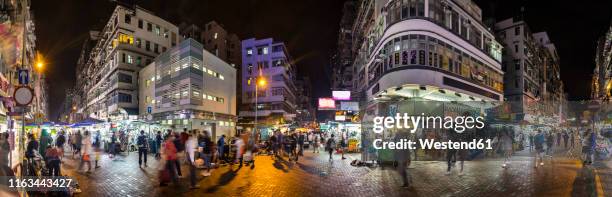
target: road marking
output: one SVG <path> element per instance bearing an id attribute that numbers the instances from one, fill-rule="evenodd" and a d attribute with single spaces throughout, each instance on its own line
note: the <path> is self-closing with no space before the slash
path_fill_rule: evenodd
<path id="1" fill-rule="evenodd" d="M 604 192 L 603 187 L 601 183 L 601 179 L 599 175 L 598 174 L 597 170 L 596 169 L 594 170 L 595 174 L 595 179 L 597 195 L 599 197 L 604 197 Z"/>

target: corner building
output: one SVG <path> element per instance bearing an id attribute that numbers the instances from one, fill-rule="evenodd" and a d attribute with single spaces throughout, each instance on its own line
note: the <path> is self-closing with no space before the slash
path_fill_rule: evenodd
<path id="1" fill-rule="evenodd" d="M 213 54 L 203 49 L 203 45 L 190 38 L 183 41 L 177 46 L 158 56 L 155 61 L 140 71 L 139 84 L 140 88 L 139 95 L 140 115 L 142 119 L 150 115 L 152 120 L 166 127 L 179 129 L 183 128 L 209 131 L 214 139 L 222 135 L 231 136 L 235 134 L 236 110 L 236 69 Z"/>
<path id="2" fill-rule="evenodd" d="M 354 23 L 366 28 L 361 41 L 356 43 L 361 45 L 355 63 L 357 72 L 356 86 L 361 88 L 369 102 L 400 97 L 439 101 L 503 101 L 503 72 L 501 68 L 501 46 L 495 39 L 494 35 L 481 22 L 481 9 L 468 0 L 391 0 L 389 1 L 366 1 L 362 2 L 357 19 L 371 22 L 358 21 Z"/>

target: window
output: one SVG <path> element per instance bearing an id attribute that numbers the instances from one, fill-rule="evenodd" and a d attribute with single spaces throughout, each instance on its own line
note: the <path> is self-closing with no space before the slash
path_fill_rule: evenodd
<path id="1" fill-rule="evenodd" d="M 219 79 L 224 80 L 224 76 L 223 75 L 219 75 Z"/>
<path id="2" fill-rule="evenodd" d="M 156 43 L 154 43 L 154 51 L 155 53 L 159 53 L 159 45 Z"/>
<path id="3" fill-rule="evenodd" d="M 126 61 L 126 55 L 124 52 L 122 55 L 122 63 L 125 63 Z"/>
<path id="4" fill-rule="evenodd" d="M 252 73 L 253 67 L 251 63 L 249 63 L 247 69 L 249 75 L 253 74 Z"/>
<path id="5" fill-rule="evenodd" d="M 284 88 L 280 87 L 274 87 L 276 88 L 272 88 L 272 96 L 280 96 L 278 95 L 282 96 L 284 93 Z"/>
<path id="6" fill-rule="evenodd" d="M 127 74 L 122 73 L 118 73 L 118 80 L 119 82 L 128 83 L 132 83 L 132 76 Z"/>
<path id="7" fill-rule="evenodd" d="M 145 43 L 147 43 L 145 45 L 146 51 L 150 51 L 151 49 L 150 43 L 151 45 L 150 41 L 146 41 Z"/>
<path id="8" fill-rule="evenodd" d="M 161 31 L 160 27 L 156 25 L 155 28 L 155 29 L 154 33 L 159 36 L 161 35 Z"/>
<path id="9" fill-rule="evenodd" d="M 515 70 L 520 70 L 521 66 L 521 64 L 520 59 L 516 59 L 515 58 L 514 63 Z"/>
<path id="10" fill-rule="evenodd" d="M 213 38 L 216 39 L 218 38 L 218 33 L 215 32 Z"/>
<path id="11" fill-rule="evenodd" d="M 269 48 L 265 47 L 263 49 L 263 54 L 268 54 L 268 49 Z"/>
<path id="12" fill-rule="evenodd" d="M 257 53 L 258 55 L 262 55 L 263 53 L 263 48 L 257 48 Z"/>
<path id="13" fill-rule="evenodd" d="M 136 38 L 136 42 L 135 43 L 138 48 L 141 48 L 141 39 L 140 38 Z"/>
<path id="14" fill-rule="evenodd" d="M 127 62 L 128 64 L 132 64 L 133 62 L 133 57 L 131 55 L 127 55 Z"/>
<path id="15" fill-rule="evenodd" d="M 518 27 L 515 27 L 515 35 L 520 35 L 520 26 L 516 26 Z"/>
<path id="16" fill-rule="evenodd" d="M 125 14 L 124 17 L 124 22 L 127 24 L 131 24 L 131 16 L 127 14 Z"/>
<path id="17" fill-rule="evenodd" d="M 518 53 L 518 45 L 515 44 L 514 46 L 515 52 L 516 53 Z"/>
<path id="18" fill-rule="evenodd" d="M 122 93 L 118 93 L 118 101 L 124 103 L 131 103 L 132 101 L 132 96 L 129 94 Z"/>
<path id="19" fill-rule="evenodd" d="M 137 56 L 136 61 L 136 65 L 141 65 L 142 63 L 142 57 L 141 56 Z"/>
<path id="20" fill-rule="evenodd" d="M 149 79 L 147 79 L 145 85 L 146 83 L 146 87 L 149 87 L 151 83 L 151 80 Z"/>
<path id="21" fill-rule="evenodd" d="M 140 19 L 138 21 L 138 28 L 142 29 L 143 27 L 143 21 L 144 20 Z"/>
<path id="22" fill-rule="evenodd" d="M 132 35 L 125 34 L 121 33 L 119 33 L 118 38 L 119 36 L 118 41 L 121 43 L 129 44 L 133 44 L 133 42 L 134 40 Z"/>
<path id="23" fill-rule="evenodd" d="M 247 48 L 246 52 L 247 54 L 247 56 L 251 56 L 253 54 L 253 50 L 251 48 Z"/>
<path id="24" fill-rule="evenodd" d="M 151 32 L 153 27 L 151 23 L 147 23 L 147 31 Z"/>
<path id="25" fill-rule="evenodd" d="M 284 49 L 282 49 L 282 45 L 276 45 L 275 47 L 274 45 L 272 51 L 275 52 L 280 52 Z"/>
<path id="26" fill-rule="evenodd" d="M 167 48 L 166 47 L 162 47 L 162 52 L 166 52 Z"/>

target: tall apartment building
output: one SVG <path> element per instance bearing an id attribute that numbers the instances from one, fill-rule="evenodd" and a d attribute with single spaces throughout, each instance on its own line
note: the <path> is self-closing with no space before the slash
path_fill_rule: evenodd
<path id="1" fill-rule="evenodd" d="M 469 0 L 416 0 L 412 1 L 396 0 L 385 0 L 373 1 L 363 0 L 360 4 L 353 27 L 353 50 L 356 54 L 353 63 L 355 72 L 354 87 L 367 97 L 368 105 L 372 109 L 382 109 L 389 104 L 395 103 L 399 100 L 460 101 L 503 101 L 503 73 L 501 69 L 501 54 L 502 48 L 491 31 L 481 23 L 481 9 Z"/>
<path id="2" fill-rule="evenodd" d="M 331 85 L 333 90 L 353 90 L 353 63 L 352 65 L 353 57 L 353 53 L 351 49 L 353 36 L 352 30 L 354 19 L 356 15 L 356 1 L 352 0 L 344 3 L 342 11 L 342 15 L 338 34 L 337 49 L 336 53 L 331 57 L 332 75 Z"/>
<path id="3" fill-rule="evenodd" d="M 216 56 L 203 49 L 203 45 L 192 39 L 188 38 L 175 47 L 158 56 L 153 63 L 140 70 L 139 79 L 140 92 L 139 99 L 139 113 L 142 120 L 150 114 L 154 121 L 176 128 L 198 129 L 208 131 L 215 137 L 222 135 L 231 136 L 235 134 L 236 110 L 236 103 L 237 99 L 235 88 L 236 69 Z"/>
<path id="4" fill-rule="evenodd" d="M 281 42 L 275 42 L 272 38 L 260 39 L 251 38 L 241 42 L 242 50 L 242 100 L 239 114 L 243 128 L 253 128 L 255 113 L 255 85 L 258 77 L 264 78 L 267 82 L 264 87 L 259 87 L 257 95 L 257 106 L 258 128 L 278 127 L 284 124 L 292 122 L 296 116 L 297 100 L 295 81 L 296 69 L 285 45 Z"/>
<path id="5" fill-rule="evenodd" d="M 316 112 L 315 108 L 312 103 L 312 90 L 311 81 L 309 77 L 301 77 L 295 81 L 296 91 L 296 100 L 298 108 L 297 109 L 296 120 L 300 126 L 304 126 L 312 124 L 316 121 Z"/>
<path id="6" fill-rule="evenodd" d="M 594 71 L 591 91 L 591 95 L 592 99 L 609 102 L 612 95 L 612 29 L 612 21 L 607 32 L 601 37 L 599 39 L 597 43 L 595 59 L 595 67 Z"/>
<path id="7" fill-rule="evenodd" d="M 555 46 L 550 41 L 546 32 L 532 33 L 525 21 L 514 18 L 510 18 L 497 23 L 495 26 L 498 38 L 502 41 L 505 46 L 503 68 L 506 73 L 504 77 L 505 88 L 504 93 L 507 100 L 511 105 L 512 112 L 517 120 L 521 120 L 534 121 L 537 115 L 552 114 L 558 115 L 559 110 L 558 105 L 566 98 L 563 89 L 563 84 L 560 78 L 559 58 L 557 54 Z"/>
<path id="8" fill-rule="evenodd" d="M 92 49 L 80 74 L 85 76 L 76 76 L 85 80 L 81 85 L 84 91 L 83 99 L 85 103 L 80 106 L 79 111 L 83 113 L 85 117 L 90 117 L 105 120 L 118 120 L 132 118 L 136 118 L 138 114 L 138 89 L 137 80 L 140 69 L 152 62 L 155 57 L 164 52 L 169 48 L 176 46 L 179 40 L 178 27 L 146 10 L 137 6 L 129 7 L 117 5 L 105 27 L 100 32 L 96 45 Z"/>

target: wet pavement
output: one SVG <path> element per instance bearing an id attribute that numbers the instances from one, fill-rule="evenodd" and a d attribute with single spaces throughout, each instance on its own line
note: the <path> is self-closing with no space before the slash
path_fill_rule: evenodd
<path id="1" fill-rule="evenodd" d="M 408 188 L 401 188 L 401 179 L 393 166 L 377 167 L 355 167 L 350 165 L 351 159 L 360 158 L 357 154 L 349 155 L 347 160 L 341 160 L 339 155 L 334 155 L 334 160 L 330 162 L 324 153 L 316 154 L 308 152 L 297 163 L 284 160 L 275 160 L 268 156 L 256 156 L 255 167 L 247 166 L 223 166 L 213 171 L 210 177 L 202 177 L 198 171 L 199 189 L 188 190 L 188 168 L 184 165 L 182 171 L 185 178 L 180 179 L 180 184 L 159 187 L 157 161 L 150 154 L 148 163 L 149 167 L 139 168 L 137 155 L 133 152 L 126 156 L 120 156 L 115 160 L 111 160 L 104 154 L 100 162 L 101 168 L 96 169 L 91 173 L 79 172 L 76 160 L 66 159 L 62 167 L 63 173 L 76 178 L 82 190 L 77 196 L 497 196 L 612 196 L 612 172 L 610 162 L 599 162 L 591 166 L 583 167 L 578 160 L 560 156 L 546 159 L 544 167 L 534 168 L 533 156 L 528 153 L 523 153 L 513 157 L 507 168 L 501 168 L 502 162 L 496 159 L 469 161 L 465 162 L 464 174 L 460 176 L 457 169 L 453 169 L 451 175 L 445 175 L 446 163 L 438 161 L 415 161 L 408 169 L 413 185 Z"/>

